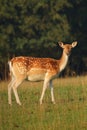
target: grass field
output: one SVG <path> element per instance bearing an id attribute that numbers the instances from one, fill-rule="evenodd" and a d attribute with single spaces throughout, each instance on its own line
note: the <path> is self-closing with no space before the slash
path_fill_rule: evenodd
<path id="1" fill-rule="evenodd" d="M 11 106 L 8 105 L 7 86 L 8 82 L 1 82 L 0 85 L 0 130 L 87 130 L 87 77 L 77 77 L 73 78 L 64 78 L 56 79 L 54 82 L 54 93 L 56 101 L 56 103 L 54 106 L 51 102 L 50 93 L 50 89 L 46 89 L 48 90 L 46 91 L 43 103 L 40 107 L 39 103 L 39 99 L 41 94 L 43 82 L 34 83 L 26 81 L 19 87 L 18 92 L 20 97 L 21 103 L 22 101 L 22 106 L 20 106 L 16 104 L 14 96 L 12 97 L 13 105 Z"/>

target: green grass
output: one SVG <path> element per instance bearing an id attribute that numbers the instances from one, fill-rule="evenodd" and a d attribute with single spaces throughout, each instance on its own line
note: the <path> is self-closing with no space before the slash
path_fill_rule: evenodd
<path id="1" fill-rule="evenodd" d="M 56 103 L 54 106 L 51 102 L 50 95 L 50 89 L 46 89 L 48 90 L 46 91 L 43 103 L 40 107 L 39 103 L 39 99 L 41 94 L 43 82 L 38 83 L 34 83 L 25 81 L 19 88 L 18 91 L 20 97 L 21 103 L 22 101 L 22 106 L 20 106 L 16 104 L 14 96 L 12 96 L 12 106 L 10 106 L 8 105 L 7 86 L 8 82 L 1 82 L 0 85 L 0 130 L 87 130 L 87 77 L 74 77 L 76 78 L 72 78 L 58 79 L 54 81 L 54 93 L 56 101 Z"/>

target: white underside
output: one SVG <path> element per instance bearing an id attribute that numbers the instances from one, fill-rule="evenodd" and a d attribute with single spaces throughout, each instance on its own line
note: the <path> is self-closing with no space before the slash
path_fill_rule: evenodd
<path id="1" fill-rule="evenodd" d="M 28 80 L 31 81 L 39 81 L 44 80 L 46 74 L 46 70 L 45 69 L 33 68 L 28 72 Z"/>

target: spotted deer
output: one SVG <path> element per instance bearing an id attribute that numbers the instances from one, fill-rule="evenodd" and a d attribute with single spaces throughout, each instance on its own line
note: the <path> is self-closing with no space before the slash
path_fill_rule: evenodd
<path id="1" fill-rule="evenodd" d="M 58 60 L 50 58 L 43 58 L 27 57 L 21 56 L 13 58 L 9 61 L 9 65 L 11 77 L 11 80 L 8 86 L 8 101 L 11 106 L 12 102 L 11 95 L 12 90 L 13 90 L 16 100 L 16 101 L 20 106 L 21 104 L 17 91 L 18 86 L 27 78 L 30 81 L 39 81 L 43 80 L 44 81 L 43 86 L 42 93 L 40 99 L 40 104 L 42 104 L 43 98 L 47 87 L 50 86 L 51 91 L 51 95 L 52 101 L 55 105 L 54 93 L 53 92 L 53 87 L 52 83 L 53 79 L 55 79 L 64 68 L 66 67 L 70 53 L 73 47 L 74 48 L 77 44 L 77 42 L 73 42 L 72 44 L 64 44 L 63 42 L 59 42 L 59 46 L 63 49 L 63 52 L 61 58 Z"/>

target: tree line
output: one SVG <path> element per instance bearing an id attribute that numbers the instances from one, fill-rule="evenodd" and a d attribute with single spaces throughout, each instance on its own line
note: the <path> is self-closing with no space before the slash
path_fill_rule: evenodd
<path id="1" fill-rule="evenodd" d="M 46 57 L 59 58 L 61 54 L 61 51 L 57 44 L 58 44 L 58 41 L 62 41 L 66 43 L 70 43 L 74 41 L 78 41 L 78 45 L 70 57 L 70 62 L 69 60 L 68 66 L 65 71 L 63 71 L 62 75 L 79 75 L 84 74 L 87 70 L 87 37 L 86 39 L 87 33 L 87 23 L 86 25 L 87 18 L 87 14 L 86 16 L 87 10 L 87 1 L 85 0 L 75 0 L 77 1 L 69 0 L 14 0 L 16 1 L 10 0 L 0 0 L 0 74 L 1 79 L 6 79 L 7 77 L 8 70 L 8 66 L 7 64 L 8 60 L 15 56 L 24 55 L 29 56 L 42 57 Z"/>

